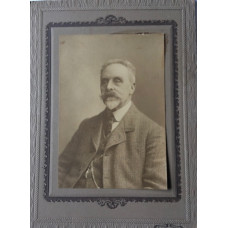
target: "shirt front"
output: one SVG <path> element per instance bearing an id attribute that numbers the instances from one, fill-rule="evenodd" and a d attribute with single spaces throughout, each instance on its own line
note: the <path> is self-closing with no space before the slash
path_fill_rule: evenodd
<path id="1" fill-rule="evenodd" d="M 121 108 L 113 112 L 114 118 L 115 116 L 115 121 L 112 125 L 112 130 L 110 131 L 112 131 L 118 126 L 120 122 L 123 118 L 125 114 L 126 114 L 130 107 L 132 103 L 130 99 L 130 101 L 128 103 Z"/>

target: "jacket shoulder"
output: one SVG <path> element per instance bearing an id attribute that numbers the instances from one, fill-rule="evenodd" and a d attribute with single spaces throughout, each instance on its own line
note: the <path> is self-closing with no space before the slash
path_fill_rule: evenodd
<path id="1" fill-rule="evenodd" d="M 155 131 L 164 131 L 164 128 L 161 126 L 155 121 L 151 119 L 146 115 L 140 111 L 138 109 L 137 111 L 138 121 L 140 126 L 141 126 L 142 129 L 154 132 Z"/>
<path id="2" fill-rule="evenodd" d="M 137 109 L 137 113 L 136 111 L 138 117 L 142 123 L 143 122 L 145 124 L 151 125 L 160 126 L 158 123 L 150 118 L 145 114 Z"/>

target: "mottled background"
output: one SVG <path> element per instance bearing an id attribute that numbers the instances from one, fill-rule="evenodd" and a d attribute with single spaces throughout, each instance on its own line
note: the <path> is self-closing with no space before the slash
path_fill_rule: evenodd
<path id="1" fill-rule="evenodd" d="M 110 59 L 117 58 L 127 59 L 135 65 L 136 69 L 136 90 L 132 100 L 138 108 L 149 117 L 164 127 L 165 125 L 165 110 L 164 87 L 164 34 L 109 34 L 107 35 L 64 35 L 59 37 L 59 152 L 61 153 L 69 141 L 83 119 L 96 115 L 104 109 L 104 105 L 100 98 L 100 69 L 104 62 Z"/>

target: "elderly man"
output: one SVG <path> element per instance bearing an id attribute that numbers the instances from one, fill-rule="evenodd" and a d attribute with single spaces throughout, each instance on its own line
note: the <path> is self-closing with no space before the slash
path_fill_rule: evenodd
<path id="1" fill-rule="evenodd" d="M 103 112 L 89 119 L 84 120 L 59 158 L 59 188 L 105 188 L 148 189 L 167 189 L 166 150 L 165 133 L 163 128 L 139 111 L 131 101 L 132 96 L 135 90 L 135 68 L 129 61 L 118 59 L 113 59 L 104 64 L 101 70 L 100 82 L 101 96 L 106 108 Z"/>

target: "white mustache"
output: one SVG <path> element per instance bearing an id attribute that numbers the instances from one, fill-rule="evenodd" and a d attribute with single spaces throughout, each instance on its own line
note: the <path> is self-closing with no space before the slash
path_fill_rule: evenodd
<path id="1" fill-rule="evenodd" d="M 104 101 L 105 100 L 110 97 L 119 98 L 119 96 L 114 92 L 108 92 L 103 94 L 102 93 L 101 97 Z"/>

